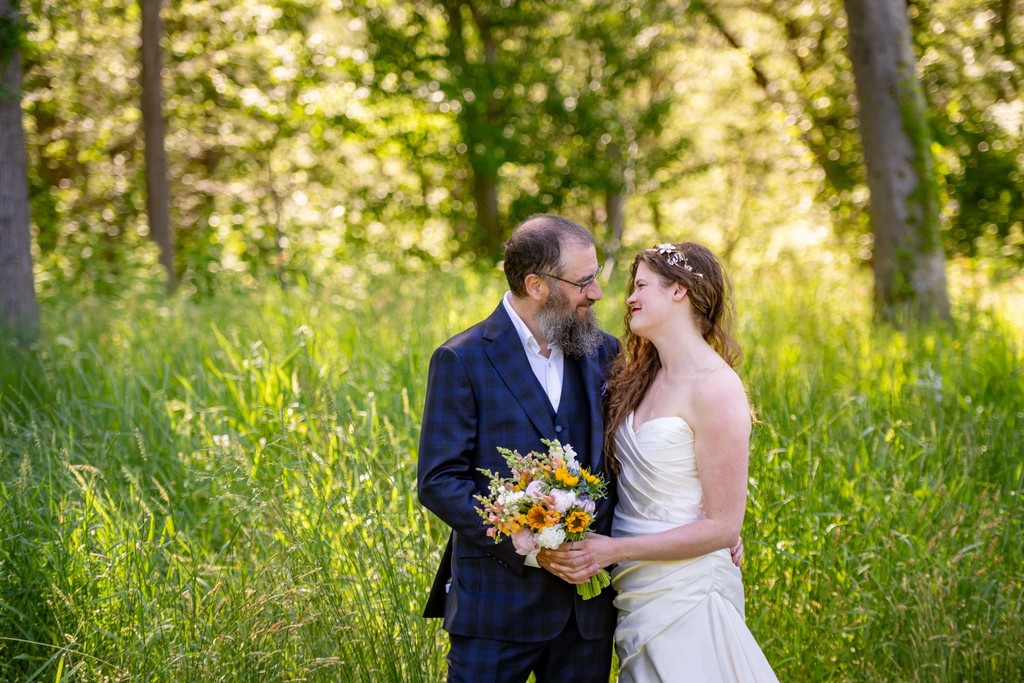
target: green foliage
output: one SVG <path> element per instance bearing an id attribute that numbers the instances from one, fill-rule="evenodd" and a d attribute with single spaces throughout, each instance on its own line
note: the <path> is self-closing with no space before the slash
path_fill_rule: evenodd
<path id="1" fill-rule="evenodd" d="M 59 658 L 83 680 L 130 675 L 159 680 L 249 680 L 258 675 L 280 680 L 303 674 L 321 680 L 437 680 L 419 661 L 440 661 L 438 636 L 417 615 L 441 532 L 414 501 L 414 459 L 418 423 L 418 383 L 429 347 L 421 338 L 411 296 L 372 300 L 349 290 L 319 300 L 305 295 L 286 297 L 272 292 L 263 300 L 214 302 L 200 309 L 182 300 L 161 305 L 146 299 L 48 311 L 69 323 L 48 348 L 4 366 L 2 386 L 0 509 L 6 523 L 1 556 L 0 678 L 22 680 L 41 669 L 50 678 Z M 377 323 L 385 317 L 400 324 L 385 335 Z"/>
<path id="2" fill-rule="evenodd" d="M 933 154 L 938 158 L 937 179 L 944 191 L 943 244 L 948 254 L 997 255 L 1019 261 L 1023 256 L 1020 233 L 1024 230 L 1024 168 L 1019 146 L 1024 132 L 1020 92 L 1024 18 L 1015 2 L 974 4 L 958 0 L 908 3 L 918 64 L 928 103 L 929 138 L 934 141 Z M 757 29 L 743 35 L 743 44 L 776 106 L 782 107 L 823 174 L 819 201 L 832 211 L 835 230 L 853 236 L 868 234 L 866 178 L 856 126 L 854 88 L 846 51 L 845 16 L 841 0 L 761 2 L 721 12 L 725 25 L 730 29 L 753 24 Z M 716 2 L 704 5 L 719 12 Z"/>
<path id="3" fill-rule="evenodd" d="M 8 66 L 10 57 L 20 46 L 24 35 L 31 26 L 21 13 L 20 0 L 7 0 L 5 11 L 0 17 L 0 72 Z"/>
<path id="4" fill-rule="evenodd" d="M 58 5 L 32 0 L 26 3 L 34 26 L 23 49 L 25 121 L 31 209 L 39 253 L 36 262 L 46 270 L 48 280 L 77 282 L 93 291 L 116 291 L 121 274 L 138 272 L 147 263 L 144 184 L 142 173 L 141 114 L 136 103 L 135 57 L 131 50 L 104 48 L 109 44 L 120 48 L 138 43 L 138 31 L 132 20 L 138 21 L 137 5 L 109 1 L 73 0 Z"/>
<path id="5" fill-rule="evenodd" d="M 593 227 L 608 251 L 670 237 L 698 225 L 701 239 L 725 252 L 764 253 L 780 233 L 830 227 L 857 259 L 871 259 L 871 238 L 864 209 L 868 198 L 856 127 L 841 1 L 829 0 L 727 4 L 608 0 L 496 3 L 445 1 L 192 0 L 164 4 L 165 106 L 172 215 L 183 289 L 203 295 L 271 280 L 317 283 L 329 279 L 336 263 L 376 251 L 378 263 L 436 267 L 456 256 L 490 266 L 510 226 L 532 212 L 555 210 Z M 138 6 L 109 0 L 27 1 L 20 4 L 32 25 L 23 42 L 24 101 L 32 213 L 41 288 L 104 295 L 159 272 L 146 225 L 138 85 Z M 1014 2 L 979 8 L 960 0 L 910 4 L 943 205 L 943 242 L 948 252 L 1019 264 L 1024 245 L 1020 75 L 1023 18 Z M 498 196 L 497 229 L 477 226 L 477 203 L 492 183 Z M 625 196 L 625 233 L 608 226 L 607 204 Z"/>
<path id="6" fill-rule="evenodd" d="M 910 332 L 848 323 L 868 314 L 868 302 L 837 283 L 812 282 L 798 309 L 791 298 L 759 303 L 746 325 L 756 341 L 744 367 L 763 424 L 756 428 L 747 536 L 772 547 L 773 561 L 748 569 L 746 581 L 772 586 L 747 609 L 759 620 L 754 632 L 768 634 L 794 666 L 793 680 L 914 680 L 927 670 L 935 680 L 1012 680 L 1021 674 L 1006 644 L 1022 623 L 1022 556 L 1010 540 L 1022 521 L 1020 452 L 1021 432 L 1011 426 L 1023 416 L 1020 330 L 993 311 L 961 312 L 955 328 L 937 327 Z M 861 292 L 871 289 L 865 278 L 853 283 Z M 821 632 L 819 645 L 805 646 Z M 819 676 L 808 672 L 817 669 L 832 673 Z"/>
<path id="7" fill-rule="evenodd" d="M 940 3 L 913 2 L 911 10 L 918 52 L 932 108 L 930 118 L 940 157 L 945 162 L 942 174 L 949 200 L 949 224 L 945 242 L 948 250 L 971 255 L 986 254 L 986 241 L 996 237 L 1001 248 L 996 251 L 1019 262 L 1024 258 L 1024 249 L 1019 236 L 1024 229 L 1024 169 L 1021 142 L 1024 131 L 1024 114 L 1021 97 L 1021 65 L 1024 61 L 1024 18 L 1013 3 L 991 3 L 988 7 L 952 1 Z"/>
<path id="8" fill-rule="evenodd" d="M 437 624 L 418 617 L 447 530 L 415 502 L 415 459 L 428 356 L 439 342 L 490 312 L 504 287 L 499 274 L 372 275 L 362 271 L 315 290 L 269 288 L 199 300 L 135 292 L 115 297 L 44 297 L 45 338 L 32 354 L 4 347 L 0 377 L 0 677 L 6 680 L 219 680 L 432 681 L 441 679 L 446 641 Z M 1024 672 L 1013 648 L 1024 619 L 1024 551 L 1020 545 L 1024 400 L 1022 291 L 957 282 L 956 328 L 936 327 L 907 332 L 869 327 L 871 286 L 866 276 L 834 265 L 822 272 L 776 264 L 762 271 L 734 273 L 745 362 L 742 371 L 761 419 L 754 433 L 746 539 L 747 619 L 782 680 L 827 681 L 956 680 L 1019 680 Z M 621 283 L 611 282 L 599 310 L 606 323 L 621 317 Z"/>

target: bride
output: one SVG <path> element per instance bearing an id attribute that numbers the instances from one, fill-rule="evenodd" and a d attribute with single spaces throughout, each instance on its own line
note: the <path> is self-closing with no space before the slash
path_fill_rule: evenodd
<path id="1" fill-rule="evenodd" d="M 617 475 L 618 498 L 611 537 L 592 535 L 572 550 L 590 554 L 594 568 L 617 565 L 612 573 L 618 616 L 615 638 L 620 667 L 619 681 L 642 683 L 654 681 L 778 681 L 744 621 L 744 597 L 740 571 L 731 560 L 729 548 L 738 540 L 745 512 L 751 414 L 745 388 L 733 368 L 739 360 L 739 347 L 727 331 L 731 316 L 726 275 L 712 252 L 697 243 L 661 244 L 637 254 L 632 270 L 624 351 L 610 371 L 606 409 L 606 456 Z"/>

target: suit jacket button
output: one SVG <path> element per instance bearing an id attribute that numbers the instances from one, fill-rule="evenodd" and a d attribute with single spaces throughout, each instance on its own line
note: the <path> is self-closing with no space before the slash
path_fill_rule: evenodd
<path id="1" fill-rule="evenodd" d="M 557 425 L 555 426 L 555 430 L 557 433 L 561 433 L 563 428 L 562 427 L 561 425 Z"/>

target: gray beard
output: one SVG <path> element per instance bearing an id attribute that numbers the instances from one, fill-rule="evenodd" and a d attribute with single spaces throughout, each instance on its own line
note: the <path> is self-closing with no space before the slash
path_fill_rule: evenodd
<path id="1" fill-rule="evenodd" d="M 545 338 L 556 344 L 567 357 L 580 358 L 594 356 L 604 340 L 603 335 L 592 308 L 588 308 L 586 316 L 580 318 L 568 302 L 568 298 L 560 292 L 556 296 L 554 293 L 536 315 L 537 324 Z"/>

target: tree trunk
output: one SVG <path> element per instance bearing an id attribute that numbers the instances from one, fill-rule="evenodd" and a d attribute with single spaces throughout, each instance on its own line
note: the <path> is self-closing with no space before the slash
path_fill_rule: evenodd
<path id="1" fill-rule="evenodd" d="M 473 100 L 465 102 L 459 117 L 459 127 L 465 144 L 469 173 L 468 184 L 471 188 L 476 214 L 475 228 L 467 241 L 480 256 L 490 257 L 500 255 L 502 240 L 498 203 L 498 164 L 494 163 L 493 136 L 489 134 L 501 121 L 502 109 L 493 92 L 498 55 L 498 47 L 491 33 L 491 27 L 474 3 L 463 0 L 446 0 L 445 6 L 448 22 L 446 42 L 450 67 L 461 90 L 475 91 Z M 472 61 L 463 35 L 465 28 L 463 9 L 469 12 L 483 48 L 482 72 Z"/>
<path id="2" fill-rule="evenodd" d="M 624 188 L 608 188 L 605 193 L 605 206 L 607 233 L 607 240 L 606 253 L 616 253 L 621 246 L 622 239 L 624 232 L 624 212 L 627 196 Z"/>
<path id="3" fill-rule="evenodd" d="M 22 119 L 21 100 L 22 89 L 20 53 L 17 39 L 7 43 L 10 47 L 9 51 L 0 49 L 0 181 L 0 327 L 11 328 L 21 339 L 33 339 L 39 334 L 39 311 L 35 293 L 32 261 L 26 151 Z M 18 17 L 10 0 L 0 0 L 0 31 L 18 31 Z"/>
<path id="4" fill-rule="evenodd" d="M 163 31 L 160 13 L 162 0 L 139 0 L 142 17 L 141 31 L 142 70 L 141 75 L 142 109 L 145 151 L 147 211 L 151 236 L 160 248 L 160 260 L 166 271 L 168 291 L 172 291 L 176 285 L 176 273 L 174 263 L 174 239 L 170 222 L 170 207 L 165 146 L 165 126 L 162 110 L 162 62 L 160 41 Z"/>
<path id="5" fill-rule="evenodd" d="M 498 211 L 498 190 L 497 179 L 478 168 L 473 168 L 474 200 L 476 205 L 477 229 L 481 232 L 479 242 L 483 248 L 485 254 L 500 253 L 500 245 L 502 241 Z"/>
<path id="6" fill-rule="evenodd" d="M 924 91 L 916 76 L 909 19 L 904 0 L 844 0 L 849 26 L 849 51 L 858 99 L 859 130 L 863 144 L 870 194 L 870 212 L 874 242 L 875 306 L 878 317 L 892 321 L 906 314 L 913 318 L 948 318 L 950 313 L 945 272 L 945 259 L 940 240 L 939 200 L 926 121 Z"/>
<path id="7" fill-rule="evenodd" d="M 605 190 L 605 213 L 606 235 L 605 253 L 611 254 L 618 253 L 624 232 L 624 214 L 628 191 L 633 188 L 627 186 L 622 169 L 622 150 L 619 144 L 610 144 L 607 151 L 607 158 L 612 162 L 610 171 L 607 179 L 608 185 Z"/>

